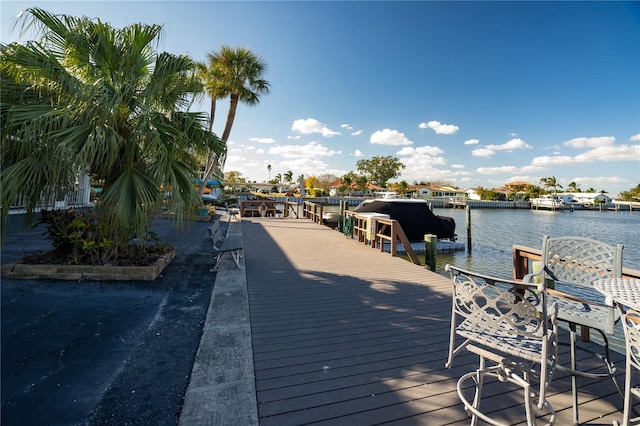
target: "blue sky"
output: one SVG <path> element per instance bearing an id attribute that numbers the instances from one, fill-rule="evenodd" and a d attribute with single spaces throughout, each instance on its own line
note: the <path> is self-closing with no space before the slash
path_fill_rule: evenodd
<path id="1" fill-rule="evenodd" d="M 17 41 L 19 34 L 10 28 L 20 9 L 36 6 L 57 13 L 97 17 L 118 27 L 137 22 L 163 24 L 165 31 L 160 50 L 189 55 L 199 61 L 224 44 L 247 47 L 262 57 L 269 65 L 265 77 L 271 84 L 271 92 L 255 107 L 239 106 L 229 141 L 229 153 L 225 170 L 239 170 L 248 180 L 265 181 L 269 176 L 267 165 L 272 165 L 271 177 L 291 170 L 294 176 L 332 174 L 339 176 L 356 169 L 356 161 L 374 156 L 396 156 L 406 165 L 400 178 L 409 181 L 445 181 L 460 187 L 496 187 L 521 179 L 538 185 L 541 177 L 555 176 L 564 188 L 573 180 L 583 189 L 604 189 L 615 195 L 640 183 L 640 2 L 288 2 L 148 1 L 142 2 L 88 1 L 48 2 L 4 1 L 0 5 L 2 42 Z M 214 131 L 221 135 L 228 105 L 227 99 L 218 103 Z M 209 111 L 207 101 L 198 109 Z"/>

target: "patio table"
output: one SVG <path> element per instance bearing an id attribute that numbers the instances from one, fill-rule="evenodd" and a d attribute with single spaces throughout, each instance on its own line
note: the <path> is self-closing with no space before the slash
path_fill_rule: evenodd
<path id="1" fill-rule="evenodd" d="M 629 425 L 631 420 L 638 420 L 636 419 L 631 419 L 631 397 L 634 393 L 636 397 L 640 396 L 640 388 L 633 388 L 631 381 L 631 370 L 639 367 L 637 359 L 630 351 L 637 350 L 637 341 L 640 337 L 638 331 L 634 330 L 640 325 L 628 325 L 624 316 L 626 306 L 628 314 L 635 318 L 639 318 L 640 314 L 640 279 L 614 278 L 598 280 L 594 282 L 594 288 L 605 296 L 608 304 L 616 304 L 622 318 L 625 338 L 626 356 L 627 360 L 626 365 L 623 419 L 623 426 Z"/>

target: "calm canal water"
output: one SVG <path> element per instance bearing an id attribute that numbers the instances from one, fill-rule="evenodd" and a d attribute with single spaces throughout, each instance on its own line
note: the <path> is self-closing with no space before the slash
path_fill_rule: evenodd
<path id="1" fill-rule="evenodd" d="M 594 239 L 611 244 L 623 244 L 623 267 L 640 270 L 640 212 L 591 211 L 559 212 L 513 209 L 471 209 L 471 222 L 472 249 L 470 254 L 466 250 L 437 255 L 437 268 L 440 272 L 448 262 L 456 266 L 505 278 L 512 278 L 512 245 L 522 245 L 533 248 L 541 248 L 543 235 L 558 236 L 580 236 Z M 443 209 L 435 208 L 433 212 L 437 215 L 453 217 L 456 222 L 456 230 L 458 241 L 467 245 L 466 212 L 461 209 Z"/>

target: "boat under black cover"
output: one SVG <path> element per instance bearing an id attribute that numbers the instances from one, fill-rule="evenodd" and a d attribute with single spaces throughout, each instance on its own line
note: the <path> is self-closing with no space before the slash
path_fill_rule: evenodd
<path id="1" fill-rule="evenodd" d="M 355 207 L 353 211 L 358 213 L 371 212 L 389 214 L 390 218 L 398 221 L 410 242 L 424 241 L 424 234 L 436 234 L 439 239 L 447 238 L 453 240 L 455 239 L 455 222 L 453 218 L 444 216 L 439 216 L 434 214 L 429 207 L 426 201 L 421 200 L 403 199 L 373 199 L 367 200 Z"/>

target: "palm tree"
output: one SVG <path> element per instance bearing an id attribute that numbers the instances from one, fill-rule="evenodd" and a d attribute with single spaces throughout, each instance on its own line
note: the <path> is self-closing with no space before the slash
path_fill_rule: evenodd
<path id="1" fill-rule="evenodd" d="M 198 65 L 198 74 L 202 80 L 206 91 L 212 100 L 211 107 L 210 127 L 213 123 L 216 100 L 230 96 L 229 108 L 225 125 L 221 139 L 226 145 L 235 119 L 238 101 L 251 106 L 259 103 L 261 95 L 269 93 L 270 83 L 263 79 L 267 66 L 265 61 L 247 48 L 233 48 L 224 44 L 220 50 L 207 55 L 208 66 L 203 64 Z M 207 180 L 215 166 L 222 170 L 224 159 L 219 157 L 207 164 L 203 180 Z"/>
<path id="2" fill-rule="evenodd" d="M 210 150 L 222 155 L 226 148 L 220 139 L 206 129 L 206 114 L 187 112 L 193 96 L 202 92 L 201 84 L 195 75 L 195 65 L 190 57 L 156 52 L 153 47 L 162 31 L 159 25 L 134 24 L 118 30 L 105 23 L 85 17 L 57 16 L 38 8 L 31 8 L 21 16 L 23 29 L 36 28 L 42 39 L 24 44 L 14 43 L 2 47 L 0 54 L 1 89 L 2 170 L 0 196 L 3 228 L 6 223 L 9 206 L 17 199 L 23 200 L 29 212 L 39 205 L 72 188 L 76 177 L 82 171 L 105 183 L 97 208 L 97 218 L 108 231 L 114 247 L 127 242 L 132 236 L 143 235 L 161 205 L 165 193 L 170 192 L 170 204 L 179 217 L 202 203 L 193 187 L 199 156 Z"/>
<path id="3" fill-rule="evenodd" d="M 557 192 L 557 187 L 562 188 L 562 185 L 559 184 L 555 176 L 551 176 L 553 177 L 546 177 L 540 178 L 540 183 L 546 188 L 544 189 L 550 188 L 554 188 L 554 192 Z"/>
<path id="4" fill-rule="evenodd" d="M 406 195 L 409 189 L 409 187 L 408 183 L 404 180 L 395 185 L 395 189 L 394 189 L 397 193 L 402 195 Z"/>
<path id="5" fill-rule="evenodd" d="M 283 178 L 284 176 L 285 183 L 289 183 L 289 184 L 293 182 L 293 172 L 290 170 L 285 173 L 284 172 Z"/>
<path id="6" fill-rule="evenodd" d="M 553 177 L 548 178 L 547 184 L 551 187 L 554 188 L 554 193 L 556 193 L 558 188 L 562 188 L 562 185 L 559 184 L 555 176 L 551 176 Z"/>
<path id="7" fill-rule="evenodd" d="M 347 190 L 347 194 L 350 196 L 352 192 L 352 184 L 355 183 L 357 176 L 352 172 L 350 172 L 341 177 L 341 181 L 339 189 L 340 192 L 343 193 Z"/>
<path id="8" fill-rule="evenodd" d="M 549 180 L 550 178 L 545 177 L 541 177 L 539 181 L 542 186 L 546 189 L 549 188 Z"/>
<path id="9" fill-rule="evenodd" d="M 568 184 L 568 190 L 571 192 L 581 192 L 581 190 L 579 188 L 580 184 L 578 184 L 574 181 L 573 181 Z"/>

